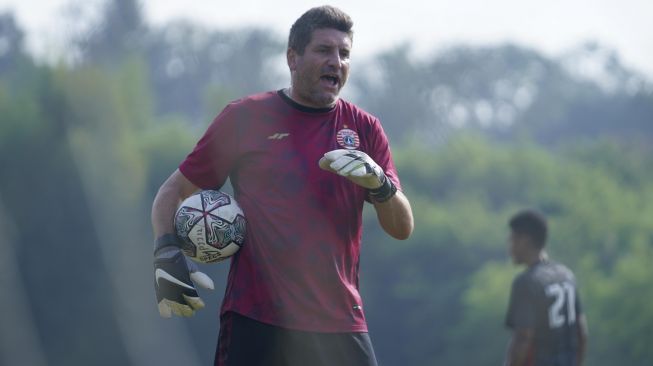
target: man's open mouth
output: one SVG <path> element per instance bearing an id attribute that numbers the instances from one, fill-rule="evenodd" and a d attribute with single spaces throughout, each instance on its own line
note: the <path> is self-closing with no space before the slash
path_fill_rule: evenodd
<path id="1" fill-rule="evenodd" d="M 322 75 L 320 79 L 323 80 L 327 81 L 329 83 L 333 86 L 337 86 L 338 85 L 340 80 L 338 76 L 334 75 L 326 74 L 328 75 Z"/>

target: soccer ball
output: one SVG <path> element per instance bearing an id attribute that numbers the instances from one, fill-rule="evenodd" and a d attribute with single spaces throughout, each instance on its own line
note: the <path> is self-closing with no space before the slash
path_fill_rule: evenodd
<path id="1" fill-rule="evenodd" d="M 220 261 L 229 257 L 238 251 L 243 244 L 246 230 L 246 221 L 242 210 L 233 197 L 223 192 L 214 190 L 204 190 L 189 197 L 182 202 L 175 215 L 174 222 L 177 235 L 181 238 L 184 243 L 183 250 L 186 256 L 197 262 L 208 263 Z"/>

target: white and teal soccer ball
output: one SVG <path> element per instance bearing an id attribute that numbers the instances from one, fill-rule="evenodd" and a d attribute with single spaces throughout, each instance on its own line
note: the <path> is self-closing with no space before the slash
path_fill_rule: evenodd
<path id="1" fill-rule="evenodd" d="M 233 197 L 223 192 L 215 190 L 204 190 L 189 197 L 182 202 L 175 215 L 174 223 L 177 234 L 185 244 L 183 250 L 186 256 L 197 262 L 204 263 L 210 263 L 223 260 L 231 256 L 238 251 L 244 242 L 246 227 L 246 221 L 242 210 Z"/>

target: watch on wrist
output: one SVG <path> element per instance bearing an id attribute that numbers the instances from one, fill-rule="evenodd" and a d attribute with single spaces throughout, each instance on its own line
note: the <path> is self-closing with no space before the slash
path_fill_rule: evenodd
<path id="1" fill-rule="evenodd" d="M 372 201 L 380 203 L 385 202 L 392 198 L 396 193 L 397 189 L 394 183 L 384 174 L 383 179 L 384 179 L 381 186 L 377 188 L 368 190 L 369 195 Z"/>

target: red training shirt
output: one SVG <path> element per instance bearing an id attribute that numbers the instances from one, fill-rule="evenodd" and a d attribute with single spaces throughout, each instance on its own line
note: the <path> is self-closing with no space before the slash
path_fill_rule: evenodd
<path id="1" fill-rule="evenodd" d="M 222 312 L 233 311 L 262 322 L 286 328 L 318 332 L 367 332 L 367 327 L 360 298 L 358 276 L 362 223 L 362 208 L 367 197 L 365 189 L 338 175 L 320 169 L 317 162 L 328 151 L 345 148 L 363 150 L 380 165 L 399 189 L 400 185 L 386 137 L 378 119 L 341 98 L 332 109 L 316 109 L 303 107 L 279 91 L 258 94 L 232 102 L 218 115 L 194 149 L 181 164 L 179 168 L 183 175 L 201 189 L 219 189 L 230 176 L 236 198 L 247 218 L 247 231 L 244 245 L 232 258 Z"/>

